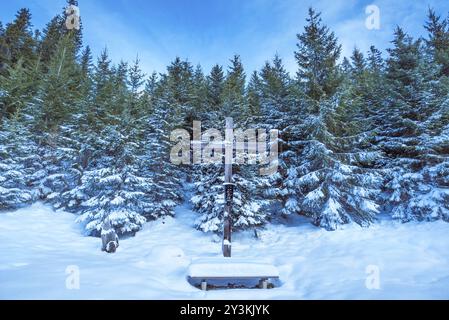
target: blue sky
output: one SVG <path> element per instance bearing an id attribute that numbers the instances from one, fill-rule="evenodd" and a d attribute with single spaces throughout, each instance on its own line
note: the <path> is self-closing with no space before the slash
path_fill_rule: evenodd
<path id="1" fill-rule="evenodd" d="M 215 62 L 226 66 L 230 58 L 235 54 L 240 54 L 248 73 L 261 67 L 265 61 L 271 58 L 277 53 L 282 57 L 288 71 L 293 73 L 297 70 L 294 55 L 297 33 L 303 30 L 308 7 L 312 6 L 323 13 L 323 19 L 338 36 L 343 47 L 343 55 L 349 55 L 355 45 L 365 51 L 372 43 L 384 50 L 390 45 L 393 30 L 396 25 L 401 25 L 413 36 L 425 35 L 423 25 L 428 7 L 432 7 L 440 14 L 446 17 L 449 12 L 449 0 L 380 0 L 376 1 L 352 0 L 202 0 L 79 0 L 80 9 L 84 27 L 84 41 L 91 46 L 96 56 L 107 45 L 111 58 L 117 63 L 122 57 L 125 61 L 132 61 L 138 54 L 141 60 L 143 69 L 148 73 L 154 71 L 163 72 L 168 64 L 177 56 L 187 59 L 194 64 L 201 63 L 207 73 Z M 34 27 L 41 28 L 65 6 L 65 0 L 0 0 L 0 19 L 4 24 L 12 20 L 16 11 L 21 7 L 27 7 L 32 10 Z M 380 8 L 381 30 L 368 30 L 365 26 L 366 15 L 365 8 L 372 3 Z"/>

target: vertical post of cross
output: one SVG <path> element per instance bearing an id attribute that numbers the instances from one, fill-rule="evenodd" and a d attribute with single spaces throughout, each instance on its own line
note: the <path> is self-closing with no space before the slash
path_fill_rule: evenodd
<path id="1" fill-rule="evenodd" d="M 231 257 L 232 239 L 232 211 L 233 193 L 232 172 L 232 168 L 234 145 L 234 135 L 233 131 L 234 127 L 232 118 L 226 118 L 225 146 L 225 185 L 224 183 L 225 191 L 225 205 L 223 227 L 223 253 L 224 257 Z"/>

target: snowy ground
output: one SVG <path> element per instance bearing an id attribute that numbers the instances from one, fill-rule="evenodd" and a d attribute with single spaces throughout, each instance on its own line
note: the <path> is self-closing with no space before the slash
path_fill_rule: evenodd
<path id="1" fill-rule="evenodd" d="M 280 287 L 268 290 L 248 289 L 218 290 L 203 292 L 191 286 L 185 278 L 191 260 L 196 258 L 220 256 L 221 245 L 215 237 L 198 232 L 191 227 L 195 215 L 186 208 L 178 208 L 177 218 L 149 223 L 136 237 L 123 240 L 116 254 L 110 255 L 100 252 L 100 239 L 83 237 L 73 215 L 66 213 L 55 213 L 39 203 L 29 208 L 6 214 L 0 214 L 0 299 L 203 299 L 424 299 L 449 299 L 449 224 L 441 222 L 416 224 L 402 224 L 385 220 L 368 229 L 350 226 L 335 232 L 328 232 L 314 227 L 302 220 L 292 221 L 289 226 L 278 224 L 272 225 L 260 233 L 260 239 L 255 239 L 251 233 L 236 234 L 233 245 L 234 257 L 261 258 L 271 261 L 279 269 L 281 278 Z M 76 265 L 80 272 L 80 290 L 70 290 L 66 288 L 66 267 Z M 369 290 L 366 285 L 368 272 L 375 272 L 379 268 L 380 290 Z"/>

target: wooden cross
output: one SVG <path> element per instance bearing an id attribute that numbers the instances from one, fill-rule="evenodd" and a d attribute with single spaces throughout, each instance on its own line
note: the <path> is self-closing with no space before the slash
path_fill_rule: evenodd
<path id="1" fill-rule="evenodd" d="M 224 185 L 225 193 L 225 204 L 223 220 L 223 236 L 222 249 L 224 257 L 231 257 L 232 237 L 232 211 L 233 199 L 234 185 L 232 181 L 232 169 L 234 146 L 234 126 L 232 118 L 226 118 L 226 124 L 225 141 L 213 143 L 201 141 L 201 136 L 194 136 L 194 141 L 192 141 L 192 145 L 195 151 L 193 152 L 198 152 L 198 148 L 202 148 L 203 145 L 207 145 L 217 149 L 225 149 L 225 181 Z"/>
<path id="2" fill-rule="evenodd" d="M 232 176 L 232 168 L 235 149 L 237 158 L 239 163 L 249 160 L 265 164 L 266 160 L 271 165 L 266 169 L 261 169 L 261 175 L 267 175 L 272 174 L 272 170 L 277 169 L 278 162 L 277 158 L 278 154 L 278 148 L 277 144 L 279 131 L 275 130 L 270 130 L 270 159 L 265 151 L 267 151 L 265 143 L 268 136 L 261 130 L 257 130 L 257 140 L 255 131 L 249 130 L 242 132 L 240 129 L 234 138 L 234 124 L 232 118 L 226 118 L 225 141 L 215 141 L 216 137 L 219 136 L 221 140 L 221 134 L 210 134 L 209 139 L 213 137 L 214 141 L 204 141 L 201 131 L 201 122 L 197 121 L 193 121 L 193 139 L 190 146 L 193 151 L 193 164 L 199 164 L 203 162 L 203 147 L 206 146 L 212 150 L 221 150 L 225 149 L 225 178 L 224 183 L 225 199 L 225 203 L 223 219 L 223 236 L 222 249 L 224 257 L 231 257 L 232 241 L 232 213 L 234 186 Z M 213 158 L 211 163 L 222 162 L 222 153 L 218 156 L 210 156 Z M 191 135 L 187 132 L 181 133 L 181 137 L 189 139 Z M 189 149 L 188 143 L 185 149 Z M 188 158 L 189 164 L 192 159 Z"/>

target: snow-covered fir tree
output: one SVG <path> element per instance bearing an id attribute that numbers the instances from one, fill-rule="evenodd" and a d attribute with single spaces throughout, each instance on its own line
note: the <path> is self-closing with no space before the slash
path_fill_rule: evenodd
<path id="1" fill-rule="evenodd" d="M 155 104 L 152 108 L 154 110 L 151 116 L 144 118 L 144 123 L 145 127 L 144 134 L 144 146 L 142 146 L 143 151 L 139 160 L 142 172 L 151 182 L 150 200 L 147 205 L 151 207 L 150 212 L 144 215 L 149 219 L 154 219 L 165 216 L 175 216 L 174 210 L 183 200 L 183 195 L 181 195 L 183 171 L 177 166 L 170 161 L 170 152 L 172 145 L 170 141 L 170 131 L 167 119 L 168 115 L 163 106 L 158 104 L 157 96 Z"/>
<path id="2" fill-rule="evenodd" d="M 37 136 L 32 130 L 36 112 L 33 98 L 36 88 L 36 83 L 33 83 L 33 72 L 27 68 L 31 61 L 26 64 L 24 58 L 19 58 L 15 65 L 7 66 L 0 76 L 0 151 L 0 210 L 15 209 L 32 203 L 40 198 L 39 183 L 46 175 L 40 154 Z"/>
<path id="3" fill-rule="evenodd" d="M 386 208 L 394 217 L 403 221 L 409 221 L 416 218 L 421 219 L 425 214 L 427 204 L 419 200 L 428 187 L 427 178 L 424 170 L 428 156 L 432 152 L 427 143 L 428 135 L 424 124 L 436 110 L 436 96 L 431 79 L 437 70 L 427 66 L 423 56 L 421 41 L 415 41 L 400 28 L 396 28 L 393 49 L 389 49 L 389 56 L 387 68 L 387 78 L 389 82 L 391 91 L 388 102 L 381 111 L 384 118 L 380 135 L 378 139 L 381 146 L 388 158 L 385 169 L 387 179 L 386 188 L 387 199 Z"/>
<path id="4" fill-rule="evenodd" d="M 0 132 L 0 211 L 15 209 L 28 205 L 38 200 L 40 195 L 37 185 L 41 179 L 45 177 L 45 173 L 38 154 L 38 146 L 33 140 L 31 135 L 28 129 L 15 121 L 4 120 Z"/>
<path id="5" fill-rule="evenodd" d="M 374 162 L 378 155 L 370 151 L 369 134 L 358 128 L 353 122 L 348 114 L 347 102 L 341 98 L 341 77 L 337 63 L 341 50 L 334 35 L 322 22 L 319 14 L 310 9 L 308 23 L 303 34 L 298 35 L 299 42 L 296 56 L 300 68 L 298 79 L 303 86 L 306 98 L 301 105 L 302 119 L 299 125 L 293 127 L 299 131 L 295 133 L 299 139 L 289 143 L 294 147 L 300 147 L 289 154 L 290 159 L 284 184 L 284 214 L 297 213 L 311 217 L 314 223 L 329 230 L 335 230 L 339 225 L 353 221 L 362 225 L 366 225 L 373 221 L 378 211 L 378 206 L 375 201 L 375 194 L 380 188 L 380 179 L 374 168 Z"/>
<path id="6" fill-rule="evenodd" d="M 376 162 L 380 156 L 377 152 L 371 151 L 369 140 L 370 134 L 362 131 L 353 133 L 342 122 L 335 119 L 341 108 L 336 100 L 320 101 L 320 110 L 318 114 L 310 114 L 304 121 L 303 134 L 304 138 L 302 151 L 299 155 L 299 166 L 290 168 L 287 186 L 296 189 L 297 198 L 287 202 L 286 209 L 312 217 L 314 223 L 329 230 L 336 230 L 340 224 L 345 224 L 353 221 L 361 225 L 365 226 L 374 221 L 376 215 L 379 211 L 379 207 L 376 201 L 382 185 L 381 175 L 376 169 Z"/>

